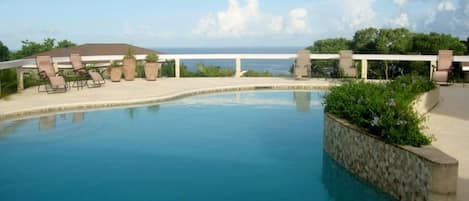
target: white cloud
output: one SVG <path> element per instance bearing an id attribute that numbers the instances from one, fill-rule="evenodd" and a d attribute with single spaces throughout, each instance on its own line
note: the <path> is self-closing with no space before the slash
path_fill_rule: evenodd
<path id="1" fill-rule="evenodd" d="M 344 24 L 348 25 L 348 28 L 354 29 L 358 29 L 374 25 L 374 19 L 376 15 L 376 14 L 373 8 L 373 4 L 376 0 L 362 0 L 358 1 L 354 0 L 344 0 L 343 5 L 345 9 L 344 16 L 342 20 Z"/>
<path id="2" fill-rule="evenodd" d="M 394 3 L 400 7 L 401 7 L 405 6 L 408 2 L 408 0 L 393 0 Z"/>
<path id="3" fill-rule="evenodd" d="M 244 6 L 237 0 L 228 0 L 228 8 L 215 14 L 209 14 L 201 19 L 193 30 L 194 35 L 203 36 L 211 38 L 239 38 L 245 36 L 261 36 L 270 35 L 293 34 L 302 34 L 311 33 L 307 21 L 308 10 L 301 8 L 294 9 L 289 12 L 289 16 L 285 17 L 262 12 L 260 8 L 257 0 L 246 0 Z"/>
<path id="4" fill-rule="evenodd" d="M 452 11 L 456 10 L 456 8 L 452 1 L 453 0 L 441 0 L 437 7 L 438 11 Z"/>
<path id="5" fill-rule="evenodd" d="M 407 13 L 401 13 L 400 15 L 390 21 L 391 27 L 403 27 L 405 28 L 410 26 L 409 19 Z"/>
<path id="6" fill-rule="evenodd" d="M 311 31 L 308 25 L 307 24 L 306 18 L 308 13 L 306 9 L 298 8 L 290 11 L 289 16 L 289 23 L 287 27 L 287 32 L 289 33 L 293 33 L 293 34 L 297 33 L 301 34 L 306 33 L 310 33 Z"/>

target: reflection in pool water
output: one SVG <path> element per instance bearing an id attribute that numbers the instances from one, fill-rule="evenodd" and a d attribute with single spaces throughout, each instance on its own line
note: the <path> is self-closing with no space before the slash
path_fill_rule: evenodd
<path id="1" fill-rule="evenodd" d="M 0 200 L 190 200 L 358 200 L 385 200 L 389 198 L 368 185 L 356 179 L 334 163 L 322 150 L 323 108 L 321 104 L 322 92 L 312 91 L 261 91 L 257 92 L 236 92 L 196 96 L 159 105 L 55 115 L 26 120 L 1 122 L 0 141 Z"/>

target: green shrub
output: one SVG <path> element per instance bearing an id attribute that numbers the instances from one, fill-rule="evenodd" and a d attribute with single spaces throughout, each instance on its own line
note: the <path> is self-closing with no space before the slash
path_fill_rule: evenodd
<path id="1" fill-rule="evenodd" d="M 271 77 L 273 76 L 271 72 L 267 71 L 259 71 L 249 70 L 243 75 L 246 77 Z"/>
<path id="2" fill-rule="evenodd" d="M 14 93 L 17 91 L 17 76 L 16 69 L 6 69 L 4 70 L 0 70 L 0 98 Z"/>
<path id="3" fill-rule="evenodd" d="M 420 77 L 402 76 L 391 82 L 382 84 L 359 82 L 351 81 L 339 87 L 333 87 L 325 97 L 325 112 L 335 115 L 348 121 L 358 126 L 366 129 L 372 134 L 378 136 L 386 142 L 393 144 L 419 146 L 426 145 L 431 143 L 431 139 L 423 134 L 421 130 L 422 124 L 424 119 L 415 112 L 411 104 L 416 97 L 420 94 L 435 88 L 435 86 L 432 82 Z"/>
<path id="4" fill-rule="evenodd" d="M 158 62 L 159 58 L 157 54 L 153 53 L 151 53 L 147 55 L 145 59 L 146 62 L 149 63 L 153 63 Z"/>
<path id="5" fill-rule="evenodd" d="M 198 77 L 226 77 L 233 76 L 235 73 L 235 71 L 231 69 L 223 68 L 219 66 L 206 66 L 202 64 L 197 64 L 197 71 L 195 72 L 195 76 Z"/>

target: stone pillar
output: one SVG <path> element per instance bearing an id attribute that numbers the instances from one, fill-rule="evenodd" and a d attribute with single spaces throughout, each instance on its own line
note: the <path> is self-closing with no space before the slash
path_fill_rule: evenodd
<path id="1" fill-rule="evenodd" d="M 235 65 L 235 78 L 240 78 L 241 76 L 241 60 L 240 58 L 236 58 Z"/>
<path id="2" fill-rule="evenodd" d="M 357 77 L 357 70 L 353 62 L 353 51 L 349 50 L 343 50 L 339 52 L 340 59 L 339 57 L 339 68 L 341 73 L 343 73 L 342 75 L 346 77 Z"/>
<path id="3" fill-rule="evenodd" d="M 366 59 L 362 59 L 361 64 L 361 78 L 365 80 L 367 80 L 367 73 L 368 67 L 368 63 Z"/>
<path id="4" fill-rule="evenodd" d="M 17 74 L 17 92 L 19 93 L 23 91 L 24 89 L 24 83 L 23 79 L 24 81 L 23 71 L 22 67 L 18 67 L 16 70 Z"/>
<path id="5" fill-rule="evenodd" d="M 177 58 L 175 60 L 175 78 L 180 78 L 180 60 L 181 59 Z"/>

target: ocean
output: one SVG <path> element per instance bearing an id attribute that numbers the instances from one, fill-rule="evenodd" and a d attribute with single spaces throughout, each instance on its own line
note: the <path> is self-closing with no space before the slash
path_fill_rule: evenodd
<path id="1" fill-rule="evenodd" d="M 254 54 L 293 54 L 305 47 L 235 47 L 237 48 L 229 47 L 227 48 L 151 48 L 153 49 L 168 54 L 235 54 L 239 53 Z M 288 74 L 290 68 L 295 61 L 292 59 L 243 59 L 241 63 L 241 71 L 245 70 L 268 71 L 274 74 Z M 195 71 L 197 64 L 220 66 L 224 68 L 235 68 L 235 61 L 231 59 L 188 59 L 180 61 L 192 71 Z"/>

